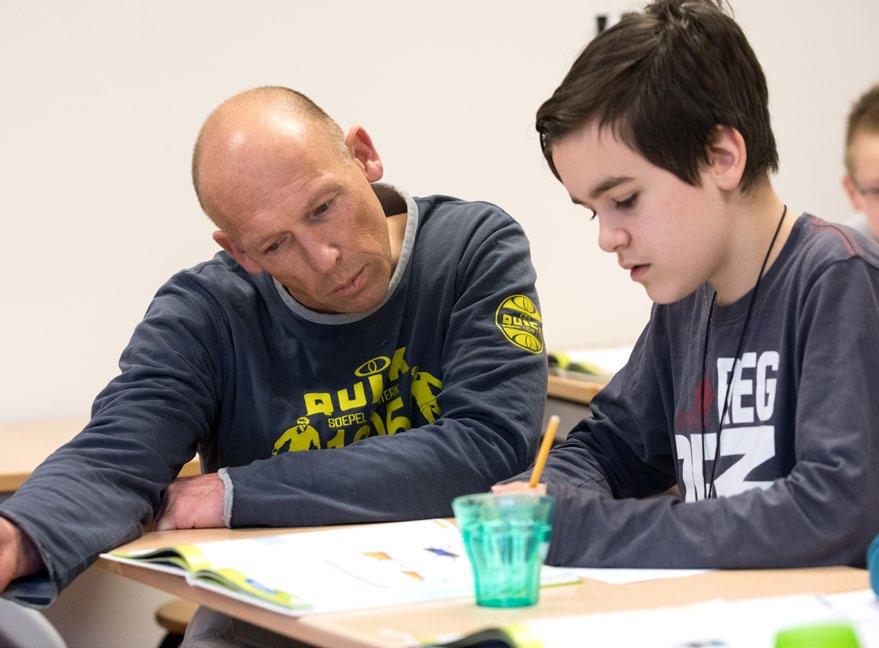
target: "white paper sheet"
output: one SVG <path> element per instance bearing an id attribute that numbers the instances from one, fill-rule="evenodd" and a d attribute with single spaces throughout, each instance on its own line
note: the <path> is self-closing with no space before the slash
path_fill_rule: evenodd
<path id="1" fill-rule="evenodd" d="M 565 568 L 567 572 L 572 572 L 583 578 L 616 585 L 655 580 L 671 579 L 685 577 L 700 574 L 711 570 L 693 569 L 632 569 L 610 568 Z"/>
<path id="2" fill-rule="evenodd" d="M 876 632 L 869 626 L 876 618 L 857 620 L 849 619 L 821 596 L 811 595 L 792 596 L 729 602 L 719 599 L 693 605 L 611 613 L 582 615 L 529 622 L 526 628 L 541 641 L 542 648 L 568 648 L 573 637 L 581 638 L 582 645 L 611 646 L 620 648 L 772 648 L 776 634 L 782 629 L 804 625 L 827 622 L 851 622 L 856 629 L 864 648 L 876 646 Z"/>

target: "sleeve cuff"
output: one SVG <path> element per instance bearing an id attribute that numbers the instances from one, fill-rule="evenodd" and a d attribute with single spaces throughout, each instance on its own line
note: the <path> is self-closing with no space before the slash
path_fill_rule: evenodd
<path id="1" fill-rule="evenodd" d="M 45 571 L 36 575 L 18 579 L 10 583 L 6 590 L 2 591 L 2 597 L 23 605 L 30 607 L 45 608 L 54 602 L 60 593 L 58 587 L 49 577 Z"/>
<path id="2" fill-rule="evenodd" d="M 220 468 L 217 473 L 224 485 L 223 521 L 227 528 L 231 528 L 231 521 L 233 500 L 234 486 L 226 468 Z"/>

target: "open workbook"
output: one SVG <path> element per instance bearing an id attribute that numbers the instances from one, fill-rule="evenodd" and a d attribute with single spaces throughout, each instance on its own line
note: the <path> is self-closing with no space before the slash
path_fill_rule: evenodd
<path id="1" fill-rule="evenodd" d="M 370 525 L 171 546 L 147 551 L 115 552 L 104 554 L 103 558 L 184 576 L 188 583 L 291 616 L 354 610 L 473 596 L 474 589 L 471 569 L 457 528 L 450 521 L 435 519 Z M 580 579 L 574 572 L 543 566 L 541 586 L 578 583 Z"/>

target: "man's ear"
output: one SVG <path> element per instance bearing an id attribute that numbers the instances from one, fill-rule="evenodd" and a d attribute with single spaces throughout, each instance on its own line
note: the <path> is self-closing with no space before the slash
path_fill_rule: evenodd
<path id="1" fill-rule="evenodd" d="M 862 211 L 863 207 L 861 198 L 861 194 L 857 191 L 851 178 L 847 173 L 843 178 L 842 183 L 853 209 L 856 211 Z"/>
<path id="2" fill-rule="evenodd" d="M 737 189 L 741 182 L 747 159 L 747 148 L 743 137 L 737 129 L 725 126 L 716 126 L 713 138 L 708 150 L 709 168 L 709 174 L 720 189 L 730 191 Z"/>
<path id="3" fill-rule="evenodd" d="M 377 151 L 369 135 L 362 126 L 356 125 L 350 128 L 345 138 L 345 143 L 355 161 L 363 170 L 367 179 L 370 183 L 380 180 L 383 174 L 383 164 Z"/>
<path id="4" fill-rule="evenodd" d="M 223 230 L 218 230 L 213 233 L 213 239 L 242 267 L 248 272 L 252 274 L 258 274 L 263 272 L 263 268 L 249 257 Z"/>

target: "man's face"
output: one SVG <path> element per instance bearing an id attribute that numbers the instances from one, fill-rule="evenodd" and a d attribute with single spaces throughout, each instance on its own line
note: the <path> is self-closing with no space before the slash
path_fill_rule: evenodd
<path id="1" fill-rule="evenodd" d="M 235 242 L 245 256 L 246 268 L 266 271 L 283 284 L 296 300 L 315 311 L 334 313 L 352 313 L 367 312 L 379 304 L 386 294 L 395 263 L 391 253 L 387 221 L 362 163 L 341 151 L 321 133 L 312 131 L 298 134 L 294 139 L 284 138 L 276 145 L 256 146 L 252 152 L 235 154 L 244 158 L 222 187 L 213 191 L 211 201 L 222 216 L 220 222 L 223 232 Z"/>
<path id="2" fill-rule="evenodd" d="M 642 284 L 653 301 L 661 304 L 672 303 L 688 295 L 704 282 L 720 280 L 727 270 L 724 265 L 724 240 L 727 228 L 719 206 L 720 198 L 701 173 L 702 187 L 695 187 L 684 182 L 673 174 L 652 164 L 607 131 L 588 124 L 563 138 L 553 146 L 553 161 L 565 187 L 573 200 L 597 213 L 599 246 L 605 251 L 617 254 L 619 265 L 630 273 L 632 280 Z"/>
<path id="3" fill-rule="evenodd" d="M 860 132 L 853 138 L 849 151 L 853 171 L 851 175 L 845 178 L 844 183 L 851 202 L 854 209 L 865 214 L 874 237 L 879 239 L 879 133 Z"/>

